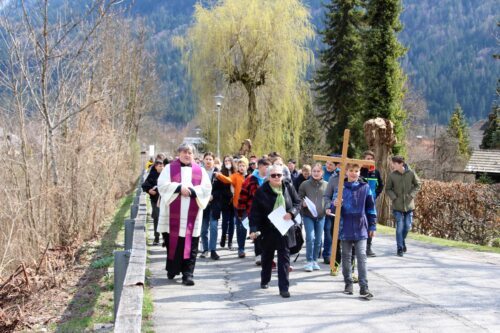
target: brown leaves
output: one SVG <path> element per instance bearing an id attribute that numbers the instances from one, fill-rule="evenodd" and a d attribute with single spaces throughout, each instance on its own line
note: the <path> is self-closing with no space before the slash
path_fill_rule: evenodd
<path id="1" fill-rule="evenodd" d="M 416 198 L 415 221 L 415 229 L 420 233 L 441 238 L 464 241 L 483 245 L 487 245 L 493 239 L 500 236 L 500 220 L 499 216 L 500 204 L 500 185 L 492 185 L 457 183 L 449 183 L 427 180 L 422 182 L 422 187 Z"/>

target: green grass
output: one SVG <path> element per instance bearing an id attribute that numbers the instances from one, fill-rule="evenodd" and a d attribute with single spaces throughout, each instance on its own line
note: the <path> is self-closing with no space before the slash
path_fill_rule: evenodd
<path id="1" fill-rule="evenodd" d="M 428 243 L 444 246 L 484 252 L 500 253 L 500 248 L 488 246 L 485 246 L 458 241 L 443 239 L 435 237 L 423 235 L 416 233 L 410 232 L 408 235 L 409 238 L 423 242 Z M 377 224 L 377 233 L 388 235 L 395 235 L 395 228 L 389 227 L 383 225 Z"/>
<path id="2" fill-rule="evenodd" d="M 71 312 L 66 321 L 49 327 L 50 331 L 63 332 L 83 332 L 93 329 L 94 324 L 99 323 L 113 323 L 113 278 L 108 275 L 107 270 L 113 263 L 113 251 L 119 249 L 116 244 L 118 239 L 123 239 L 123 220 L 130 215 L 130 206 L 133 200 L 135 194 L 135 190 L 121 200 L 111 222 L 107 222 L 103 227 L 107 228 L 95 253 L 91 263 L 84 275 L 83 280 L 86 281 L 90 280 L 90 283 L 79 287 L 67 309 Z"/>
<path id="3" fill-rule="evenodd" d="M 154 309 L 153 299 L 151 291 L 149 287 L 149 283 L 146 283 L 144 290 L 143 306 L 142 311 L 142 332 L 154 333 L 153 324 L 153 319 L 152 317 Z M 146 275 L 151 276 L 151 273 L 147 270 Z"/>

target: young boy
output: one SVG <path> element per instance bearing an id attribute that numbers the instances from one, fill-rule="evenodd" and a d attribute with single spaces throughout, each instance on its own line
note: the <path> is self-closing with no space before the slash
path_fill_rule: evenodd
<path id="1" fill-rule="evenodd" d="M 369 299 L 374 296 L 369 290 L 368 286 L 366 262 L 367 262 L 366 249 L 367 240 L 368 236 L 374 237 L 376 229 L 376 212 L 374 198 L 369 185 L 364 180 L 360 178 L 360 166 L 357 164 L 347 164 L 346 168 L 347 174 L 347 181 L 344 185 L 344 190 L 340 204 L 342 205 L 339 238 L 342 242 L 342 272 L 344 277 L 345 285 L 344 294 L 353 295 L 353 280 L 351 272 L 351 264 L 352 248 L 354 245 L 358 264 L 358 273 L 360 288 L 360 296 Z M 339 204 L 338 198 L 334 198 L 334 207 Z"/>

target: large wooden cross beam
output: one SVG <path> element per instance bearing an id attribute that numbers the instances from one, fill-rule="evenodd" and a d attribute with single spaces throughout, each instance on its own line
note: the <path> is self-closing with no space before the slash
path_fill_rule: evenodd
<path id="1" fill-rule="evenodd" d="M 319 155 L 313 155 L 313 159 L 317 161 L 331 161 L 336 163 L 340 163 L 340 170 L 338 188 L 338 193 L 337 198 L 342 198 L 344 186 L 344 181 L 346 170 L 346 164 L 350 163 L 353 164 L 359 164 L 360 167 L 367 166 L 375 166 L 374 161 L 368 160 L 349 159 L 347 155 L 350 132 L 348 128 L 344 132 L 342 151 L 341 157 L 335 157 Z M 341 213 L 341 205 L 337 205 L 335 211 L 335 215 L 333 231 L 331 258 L 330 259 L 330 267 L 333 271 L 335 262 L 338 240 L 339 228 Z"/>

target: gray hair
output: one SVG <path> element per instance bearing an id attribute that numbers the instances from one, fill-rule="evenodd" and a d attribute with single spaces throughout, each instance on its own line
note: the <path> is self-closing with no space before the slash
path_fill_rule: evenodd
<path id="1" fill-rule="evenodd" d="M 273 172 L 279 173 L 283 174 L 283 166 L 279 165 L 278 165 L 272 164 L 274 165 L 270 165 L 267 169 L 266 175 L 266 179 L 268 179 L 270 178 L 270 174 Z"/>
<path id="2" fill-rule="evenodd" d="M 182 143 L 178 146 L 177 151 L 179 153 L 185 151 L 190 151 L 194 154 L 196 153 L 196 149 L 193 144 L 187 143 Z"/>

